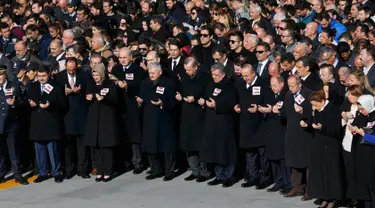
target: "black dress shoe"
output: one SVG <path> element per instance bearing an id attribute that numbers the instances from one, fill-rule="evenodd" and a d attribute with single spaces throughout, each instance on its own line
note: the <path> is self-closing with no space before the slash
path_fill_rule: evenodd
<path id="1" fill-rule="evenodd" d="M 321 199 L 316 199 L 316 201 L 315 199 L 313 203 L 316 205 L 321 205 L 322 201 Z M 327 204 L 328 204 L 328 203 L 327 202 Z"/>
<path id="2" fill-rule="evenodd" d="M 88 179 L 92 177 L 88 174 L 86 173 L 81 173 L 77 175 L 84 179 Z"/>
<path id="3" fill-rule="evenodd" d="M 246 188 L 252 187 L 253 186 L 258 185 L 258 180 L 256 180 L 252 179 L 254 180 L 249 180 L 246 182 L 241 184 L 241 187 Z"/>
<path id="4" fill-rule="evenodd" d="M 134 174 L 136 175 L 142 173 L 143 171 L 143 169 L 141 168 L 134 168 L 133 173 Z"/>
<path id="5" fill-rule="evenodd" d="M 3 175 L 2 177 L 1 175 L 0 180 L 0 184 L 3 183 L 7 182 L 6 181 Z"/>
<path id="6" fill-rule="evenodd" d="M 259 190 L 265 189 L 266 188 L 270 186 L 271 184 L 271 182 L 269 181 L 266 181 L 262 182 L 257 185 L 256 184 L 256 189 Z"/>
<path id="7" fill-rule="evenodd" d="M 167 174 L 163 179 L 163 181 L 169 181 L 173 180 L 175 176 L 173 175 L 175 174 Z"/>
<path id="8" fill-rule="evenodd" d="M 216 178 L 215 179 L 207 183 L 209 186 L 215 186 L 221 184 L 225 183 L 224 182 L 223 180 L 220 180 Z"/>
<path id="9" fill-rule="evenodd" d="M 234 185 L 234 181 L 229 179 L 227 180 L 225 180 L 222 186 L 223 187 L 225 188 L 230 187 Z"/>
<path id="10" fill-rule="evenodd" d="M 183 179 L 186 181 L 191 181 L 197 179 L 198 177 L 192 174 L 187 177 Z"/>
<path id="11" fill-rule="evenodd" d="M 23 185 L 28 185 L 29 183 L 25 178 L 21 177 L 16 177 L 15 180 L 15 182 L 20 184 Z"/>
<path id="12" fill-rule="evenodd" d="M 111 181 L 112 179 L 112 177 L 108 177 L 108 178 L 103 177 L 103 178 L 102 182 L 106 182 L 104 183 Z"/>
<path id="13" fill-rule="evenodd" d="M 103 179 L 103 175 L 102 177 L 96 177 L 95 180 L 96 182 L 100 182 L 103 181 L 104 177 Z"/>
<path id="14" fill-rule="evenodd" d="M 197 180 L 195 181 L 199 183 L 204 182 L 208 180 L 209 180 L 209 178 L 204 176 L 198 176 Z"/>
<path id="15" fill-rule="evenodd" d="M 146 176 L 145 180 L 146 179 L 147 180 L 151 180 L 162 177 L 164 175 L 162 174 L 153 174 Z"/>
<path id="16" fill-rule="evenodd" d="M 292 190 L 292 188 L 285 186 L 284 187 L 279 193 L 283 195 L 287 194 L 288 193 Z"/>
<path id="17" fill-rule="evenodd" d="M 55 176 L 54 179 L 55 182 L 58 183 L 62 183 L 64 179 L 63 178 L 62 176 Z"/>
<path id="18" fill-rule="evenodd" d="M 275 184 L 274 186 L 266 190 L 268 192 L 275 192 L 279 191 L 283 189 L 283 185 L 277 185 Z"/>
<path id="19" fill-rule="evenodd" d="M 74 174 L 66 174 L 64 178 L 68 180 L 74 177 Z"/>
<path id="20" fill-rule="evenodd" d="M 34 183 L 39 183 L 49 179 L 49 177 L 47 176 L 38 176 L 34 181 Z"/>
<path id="21" fill-rule="evenodd" d="M 152 175 L 153 174 L 151 170 L 150 170 L 145 173 L 148 175 Z"/>

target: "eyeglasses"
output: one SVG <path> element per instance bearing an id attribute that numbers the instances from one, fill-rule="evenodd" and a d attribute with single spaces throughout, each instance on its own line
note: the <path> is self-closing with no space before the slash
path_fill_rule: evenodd
<path id="1" fill-rule="evenodd" d="M 206 38 L 210 36 L 207 34 L 200 34 L 200 37 L 205 37 Z"/>
<path id="2" fill-rule="evenodd" d="M 265 52 L 266 51 L 256 51 L 257 54 L 261 54 Z"/>
<path id="3" fill-rule="evenodd" d="M 139 48 L 140 51 L 147 51 L 147 48 Z"/>
<path id="4" fill-rule="evenodd" d="M 219 14 L 218 13 L 214 13 L 214 16 L 218 16 Z"/>
<path id="5" fill-rule="evenodd" d="M 233 44 L 237 42 L 241 42 L 240 41 L 232 40 L 230 40 L 230 44 Z"/>
<path id="6" fill-rule="evenodd" d="M 277 26 L 276 29 L 283 30 L 285 30 L 285 28 Z"/>
<path id="7" fill-rule="evenodd" d="M 128 38 L 128 36 L 126 35 L 124 35 L 123 38 Z"/>
<path id="8" fill-rule="evenodd" d="M 191 12 L 191 15 L 196 15 L 198 13 L 194 12 Z"/>

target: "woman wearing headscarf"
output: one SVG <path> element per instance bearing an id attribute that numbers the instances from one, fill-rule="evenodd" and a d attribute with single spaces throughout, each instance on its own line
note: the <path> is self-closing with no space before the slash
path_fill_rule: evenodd
<path id="1" fill-rule="evenodd" d="M 113 161 L 113 147 L 119 143 L 119 137 L 116 120 L 116 111 L 117 99 L 116 87 L 113 82 L 106 78 L 105 72 L 105 68 L 103 64 L 99 64 L 94 66 L 92 73 L 93 83 L 88 86 L 88 90 L 86 98 L 90 103 L 87 118 L 87 122 L 85 136 L 85 145 L 90 146 L 93 150 L 93 156 L 95 160 L 95 164 L 97 169 L 97 173 L 95 181 L 100 182 L 100 181 L 109 182 L 112 171 Z"/>
<path id="2" fill-rule="evenodd" d="M 311 197 L 321 199 L 321 203 L 320 207 L 324 207 L 331 208 L 335 207 L 338 200 L 342 200 L 345 196 L 343 163 L 341 155 L 341 141 L 342 137 L 341 116 L 339 108 L 327 99 L 326 99 L 324 91 L 317 91 L 312 93 L 309 99 L 313 109 L 313 119 L 309 124 L 314 130 L 314 138 L 312 148 L 312 154 L 309 168 L 308 187 L 308 192 Z"/>
<path id="3" fill-rule="evenodd" d="M 354 168 L 355 168 L 356 199 L 358 200 L 358 207 L 362 207 L 366 208 L 375 207 L 372 201 L 374 196 L 374 181 L 375 167 L 374 163 L 375 159 L 375 147 L 367 142 L 363 141 L 370 141 L 375 134 L 375 104 L 374 106 L 375 101 L 373 95 L 363 95 L 358 98 L 358 109 L 359 113 L 349 128 L 353 134 L 353 146 L 352 148 L 356 151 L 355 156 Z"/>

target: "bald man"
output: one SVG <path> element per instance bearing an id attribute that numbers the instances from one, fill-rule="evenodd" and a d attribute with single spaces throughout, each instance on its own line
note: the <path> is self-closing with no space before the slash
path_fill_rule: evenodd
<path id="1" fill-rule="evenodd" d="M 297 43 L 293 50 L 293 53 L 295 60 L 299 60 L 298 59 L 307 55 L 308 55 L 308 50 L 309 50 L 308 46 L 304 43 Z"/>
<path id="2" fill-rule="evenodd" d="M 267 82 L 261 78 L 250 64 L 245 64 L 241 69 L 241 73 L 244 82 L 237 85 L 237 90 L 239 98 L 239 102 L 234 109 L 240 116 L 240 130 L 239 134 L 240 140 L 239 144 L 241 149 L 242 148 L 246 150 L 246 176 L 245 180 L 246 182 L 241 185 L 244 188 L 255 186 L 258 189 L 263 189 L 267 187 L 271 184 L 270 176 L 269 163 L 265 158 L 264 145 L 264 141 L 261 136 L 260 125 L 263 121 L 262 112 L 263 101 L 268 88 Z"/>
<path id="3" fill-rule="evenodd" d="M 280 74 L 280 67 L 279 63 L 275 62 L 271 62 L 268 68 L 268 70 L 269 76 L 272 77 L 276 76 Z"/>
<path id="4" fill-rule="evenodd" d="M 12 58 L 13 63 L 20 61 L 23 61 L 29 62 L 31 61 L 39 63 L 37 64 L 42 64 L 39 58 L 38 58 L 32 54 L 27 50 L 27 43 L 23 41 L 17 41 L 15 45 L 16 56 Z"/>
<path id="5" fill-rule="evenodd" d="M 116 83 L 118 87 L 119 98 L 118 107 L 118 111 L 121 115 L 119 117 L 120 130 L 125 130 L 121 132 L 121 143 L 122 149 L 132 149 L 132 157 L 127 157 L 127 155 L 120 156 L 125 160 L 126 171 L 130 170 L 132 165 L 134 167 L 133 172 L 135 174 L 139 174 L 145 169 L 142 163 L 141 142 L 141 110 L 136 101 L 136 97 L 139 96 L 139 91 L 141 83 L 147 76 L 147 72 L 138 65 L 132 61 L 132 57 L 131 50 L 127 48 L 121 48 L 119 52 L 119 64 L 113 67 L 112 73 L 118 80 Z"/>
<path id="6" fill-rule="evenodd" d="M 306 25 L 306 27 L 304 31 L 304 35 L 313 41 L 313 50 L 318 52 L 321 47 L 322 46 L 318 38 L 318 28 L 319 24 L 317 22 L 313 21 Z"/>
<path id="7" fill-rule="evenodd" d="M 59 64 L 59 71 L 61 71 L 65 69 L 65 62 L 66 58 L 65 56 L 66 52 L 63 49 L 62 41 L 58 39 L 56 39 L 52 41 L 49 47 L 50 48 L 50 52 L 49 61 L 52 62 L 58 62 Z"/>
<path id="8" fill-rule="evenodd" d="M 190 2 L 187 2 L 185 6 L 186 14 L 189 15 L 191 14 L 191 9 L 195 7 L 196 6 L 194 2 L 192 1 L 188 1 Z"/>

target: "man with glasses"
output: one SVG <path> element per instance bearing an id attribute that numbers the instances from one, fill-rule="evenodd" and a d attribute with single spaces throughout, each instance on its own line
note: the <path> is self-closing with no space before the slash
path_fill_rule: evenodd
<path id="1" fill-rule="evenodd" d="M 150 39 L 142 38 L 139 41 L 138 45 L 138 49 L 140 53 L 140 58 L 136 61 L 139 62 L 141 67 L 145 69 L 147 65 L 146 62 L 146 56 L 149 51 L 151 46 L 151 42 L 148 40 Z"/>
<path id="2" fill-rule="evenodd" d="M 253 65 L 255 65 L 257 62 L 256 58 L 254 53 L 250 51 L 245 49 L 243 46 L 244 42 L 243 41 L 244 37 L 242 33 L 238 31 L 235 31 L 229 35 L 229 44 L 231 51 L 230 55 L 229 56 L 232 61 L 236 60 L 238 57 L 243 56 L 241 57 L 246 57 L 249 63 Z"/>
<path id="3" fill-rule="evenodd" d="M 227 53 L 227 48 L 223 45 L 219 44 L 214 46 L 212 52 L 213 59 L 215 60 L 215 63 L 220 63 L 224 65 L 224 71 L 226 75 L 230 78 L 232 78 L 233 75 L 234 77 L 234 65 L 233 61 L 228 58 Z"/>
<path id="4" fill-rule="evenodd" d="M 261 77 L 267 82 L 269 82 L 269 80 L 268 67 L 271 62 L 270 59 L 270 46 L 266 43 L 262 42 L 258 44 L 258 45 L 256 48 L 256 57 L 258 61 L 258 63 L 256 67 L 256 73 Z"/>
<path id="5" fill-rule="evenodd" d="M 200 32 L 199 31 L 200 37 L 201 45 L 195 46 L 192 51 L 192 55 L 193 55 L 197 58 L 199 63 L 201 63 L 201 67 L 203 71 L 204 72 L 209 74 L 211 73 L 210 69 L 214 62 L 212 55 L 212 49 L 215 44 L 212 42 L 213 32 L 211 28 L 207 26 L 202 26 Z"/>

